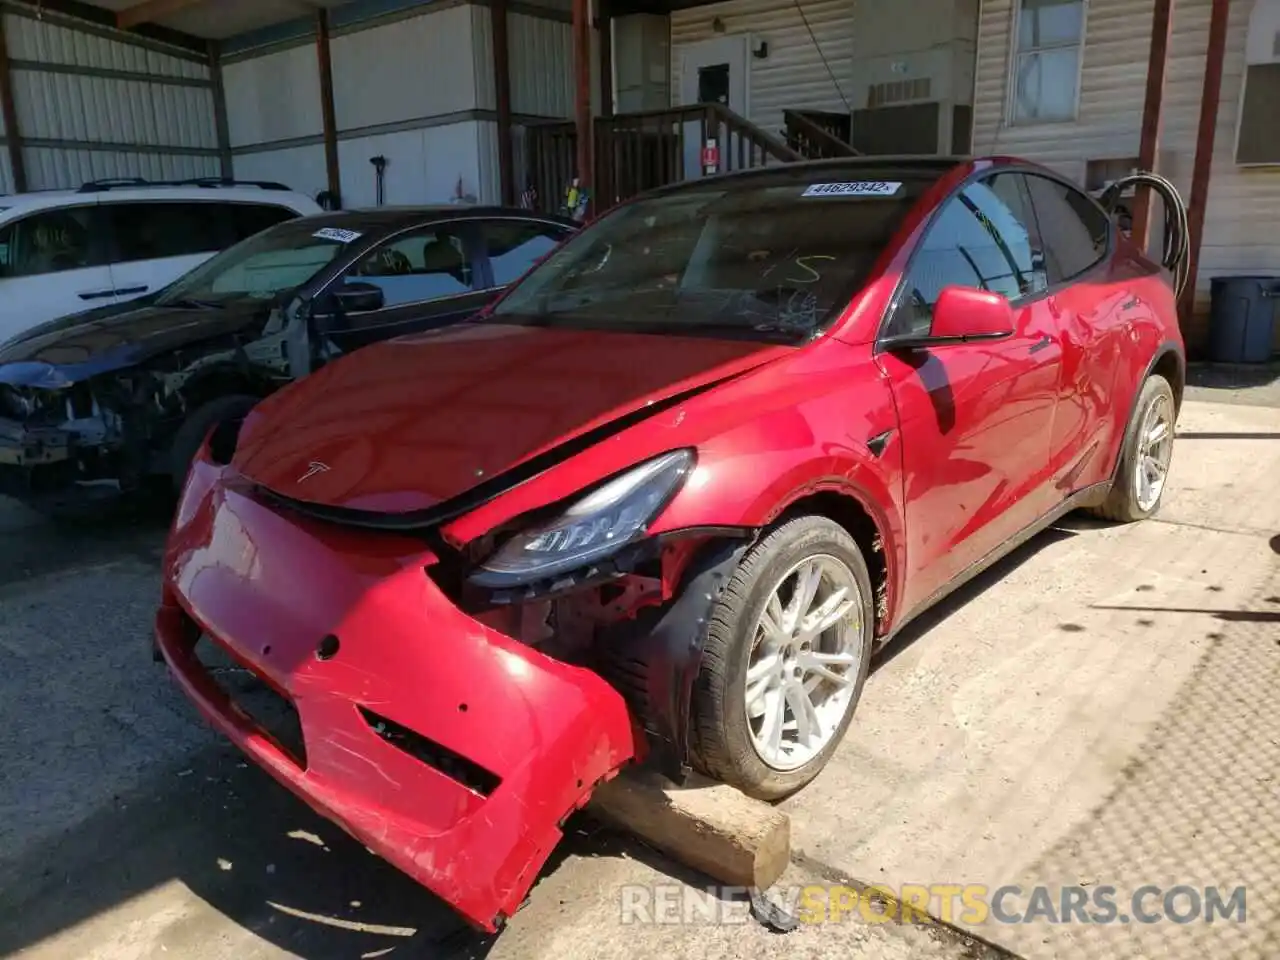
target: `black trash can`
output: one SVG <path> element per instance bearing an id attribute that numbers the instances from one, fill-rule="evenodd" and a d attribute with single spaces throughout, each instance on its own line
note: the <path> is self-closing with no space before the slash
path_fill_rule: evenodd
<path id="1" fill-rule="evenodd" d="M 1211 309 L 1208 350 L 1210 360 L 1218 362 L 1243 363 L 1266 363 L 1272 352 L 1277 307 L 1280 306 L 1280 278 L 1255 276 L 1241 277 L 1216 277 L 1211 280 Z"/>

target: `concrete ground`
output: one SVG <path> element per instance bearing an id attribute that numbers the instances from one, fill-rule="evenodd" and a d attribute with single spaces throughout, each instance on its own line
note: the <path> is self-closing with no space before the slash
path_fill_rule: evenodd
<path id="1" fill-rule="evenodd" d="M 1185 408 L 1166 507 L 1157 521 L 1117 529 L 1070 518 L 1002 563 L 896 642 L 869 679 L 856 724 L 826 774 L 786 805 L 794 820 L 795 864 L 783 887 L 850 879 L 877 884 L 1115 885 L 1121 902 L 1140 884 L 1248 887 L 1248 923 L 1121 925 L 980 924 L 972 932 L 1018 956 L 1272 958 L 1280 950 L 1280 600 L 1280 398 L 1271 408 L 1270 382 L 1251 392 L 1199 386 Z M 0 957 L 65 960 L 467 957 L 514 958 L 812 956 L 895 958 L 1008 956 L 946 928 L 869 923 L 857 915 L 780 936 L 753 922 L 623 923 L 622 903 L 700 882 L 646 848 L 580 822 L 507 931 L 495 941 L 470 936 L 433 898 L 300 805 L 206 730 L 147 655 L 147 633 L 157 590 L 156 560 L 163 529 L 129 522 L 63 533 L 9 504 L 0 505 Z M 723 903 L 719 916 L 744 921 L 743 904 Z"/>

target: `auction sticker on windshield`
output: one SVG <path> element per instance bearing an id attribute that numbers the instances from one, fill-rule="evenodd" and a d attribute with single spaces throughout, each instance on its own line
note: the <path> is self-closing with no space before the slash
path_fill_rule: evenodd
<path id="1" fill-rule="evenodd" d="M 360 238 L 361 233 L 356 231 L 348 230 L 337 228 L 323 228 L 315 232 L 314 237 L 321 239 L 333 240 L 341 243 L 348 244 Z"/>
<path id="2" fill-rule="evenodd" d="M 803 193 L 802 197 L 851 196 L 893 197 L 897 195 L 902 187 L 902 182 L 868 181 L 825 183 L 809 185 Z"/>

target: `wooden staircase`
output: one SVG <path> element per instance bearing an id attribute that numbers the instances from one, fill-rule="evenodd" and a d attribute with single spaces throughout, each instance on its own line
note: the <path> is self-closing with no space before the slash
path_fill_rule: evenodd
<path id="1" fill-rule="evenodd" d="M 720 104 L 703 104 L 595 118 L 593 210 L 599 212 L 650 189 L 693 178 L 711 169 L 703 165 L 703 147 L 710 141 L 715 141 L 714 172 L 720 173 L 812 159 L 858 155 L 846 141 L 850 121 L 847 115 L 809 111 L 784 111 L 785 129 L 778 138 Z M 576 128 L 572 121 L 551 121 L 515 128 L 515 167 L 523 173 L 523 194 L 532 208 L 547 212 L 561 212 L 576 169 Z"/>

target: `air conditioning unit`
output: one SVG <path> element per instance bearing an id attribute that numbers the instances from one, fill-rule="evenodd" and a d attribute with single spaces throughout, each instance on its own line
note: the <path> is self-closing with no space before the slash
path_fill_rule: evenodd
<path id="1" fill-rule="evenodd" d="M 1280 101 L 1280 0 L 1256 0 L 1250 19 L 1246 43 L 1246 66 L 1238 118 L 1235 154 L 1236 162 L 1241 165 L 1280 165 L 1280 126 L 1276 122 L 1276 106 Z"/>
<path id="2" fill-rule="evenodd" d="M 972 148 L 973 44 L 967 37 L 955 36 L 931 49 L 859 57 L 856 62 L 853 92 L 851 141 L 855 147 L 867 154 L 968 154 Z"/>

